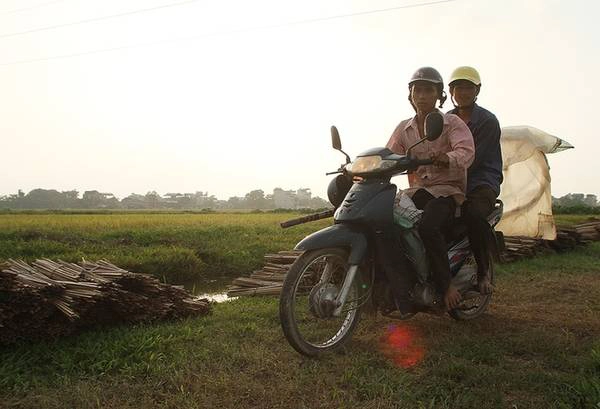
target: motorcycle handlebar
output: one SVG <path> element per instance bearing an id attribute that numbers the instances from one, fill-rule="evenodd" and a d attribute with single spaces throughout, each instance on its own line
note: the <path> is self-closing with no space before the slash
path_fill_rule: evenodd
<path id="1" fill-rule="evenodd" d="M 297 225 L 326 218 L 330 217 L 334 215 L 334 210 L 328 210 L 322 212 L 308 215 L 293 219 L 280 223 L 281 228 L 286 228 Z"/>

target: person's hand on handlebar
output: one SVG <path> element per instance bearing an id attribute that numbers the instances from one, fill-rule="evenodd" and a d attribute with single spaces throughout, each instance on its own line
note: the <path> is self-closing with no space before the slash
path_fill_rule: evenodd
<path id="1" fill-rule="evenodd" d="M 449 158 L 447 154 L 439 152 L 435 153 L 431 153 L 429 158 L 433 161 L 433 165 L 437 167 L 448 168 L 449 166 Z"/>

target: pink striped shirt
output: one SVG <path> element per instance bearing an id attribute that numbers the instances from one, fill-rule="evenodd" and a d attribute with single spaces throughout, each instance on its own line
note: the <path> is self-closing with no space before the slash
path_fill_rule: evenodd
<path id="1" fill-rule="evenodd" d="M 410 195 L 420 188 L 424 188 L 436 197 L 453 197 L 459 205 L 464 201 L 467 183 L 467 170 L 474 157 L 474 143 L 472 135 L 468 127 L 458 116 L 451 114 L 443 114 L 444 118 L 443 130 L 441 136 L 435 141 L 426 141 L 411 150 L 411 156 L 420 159 L 428 159 L 431 153 L 445 152 L 449 158 L 449 168 L 444 168 L 433 166 L 422 166 L 409 175 L 410 188 L 406 191 Z M 395 153 L 406 154 L 406 150 L 420 139 L 416 117 L 402 121 L 396 128 L 386 146 Z"/>

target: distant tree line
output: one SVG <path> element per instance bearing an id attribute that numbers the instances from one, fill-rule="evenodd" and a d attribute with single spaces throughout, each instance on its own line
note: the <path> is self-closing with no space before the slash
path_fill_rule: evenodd
<path id="1" fill-rule="evenodd" d="M 574 193 L 570 193 L 559 198 L 552 198 L 553 209 L 554 213 L 571 214 L 600 214 L 600 202 L 598 202 L 597 196 L 593 194 Z"/>
<path id="2" fill-rule="evenodd" d="M 319 197 L 313 197 L 309 189 L 300 189 L 296 191 L 277 188 L 272 193 L 265 195 L 264 190 L 254 190 L 241 197 L 231 197 L 227 200 L 220 200 L 207 192 L 183 193 L 169 193 L 162 195 L 153 190 L 144 195 L 134 193 L 120 200 L 111 193 L 103 193 L 96 190 L 86 191 L 80 196 L 79 191 L 73 190 L 60 192 L 53 189 L 35 189 L 26 194 L 20 189 L 17 194 L 0 196 L 0 209 L 183 209 L 208 209 L 219 210 L 232 209 L 247 210 L 297 209 L 311 208 L 316 209 L 330 207 L 329 203 Z"/>
<path id="3" fill-rule="evenodd" d="M 194 193 L 168 193 L 161 195 L 152 190 L 143 195 L 134 193 L 120 200 L 111 193 L 103 193 L 96 190 L 85 191 L 82 195 L 76 190 L 64 191 L 60 192 L 53 189 L 35 189 L 26 194 L 21 189 L 15 194 L 0 196 L 0 209 L 159 209 L 179 209 L 183 210 L 204 209 L 220 210 L 233 209 L 246 210 L 301 209 L 318 209 L 330 207 L 329 203 L 321 198 L 312 196 L 310 189 L 286 190 L 277 187 L 271 194 L 265 194 L 263 190 L 253 190 L 241 197 L 231 197 L 227 200 L 221 200 L 206 192 L 198 191 Z M 600 202 L 595 194 L 570 193 L 558 198 L 552 198 L 554 213 L 600 214 Z"/>

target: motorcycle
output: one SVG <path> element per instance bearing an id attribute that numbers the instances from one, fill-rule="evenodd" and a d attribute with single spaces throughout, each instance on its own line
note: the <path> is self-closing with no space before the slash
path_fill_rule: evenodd
<path id="1" fill-rule="evenodd" d="M 346 156 L 346 164 L 330 174 L 339 174 L 330 184 L 328 195 L 333 206 L 334 224 L 307 236 L 296 245 L 295 250 L 303 252 L 293 264 L 286 275 L 280 296 L 279 315 L 283 333 L 292 347 L 302 355 L 315 356 L 340 348 L 349 341 L 365 306 L 369 305 L 389 318 L 408 319 L 420 312 L 440 314 L 442 303 L 433 289 L 426 255 L 415 224 L 411 219 L 394 214 L 394 203 L 398 189 L 390 182 L 393 176 L 405 174 L 421 166 L 433 164 L 431 160 L 411 158 L 411 150 L 420 143 L 436 140 L 442 134 L 443 118 L 439 112 L 432 112 L 425 119 L 425 137 L 409 148 L 406 155 L 399 155 L 386 148 L 372 148 L 358 155 L 353 162 L 343 150 L 337 128 L 332 127 L 332 147 Z M 476 266 L 466 235 L 466 226 L 455 222 L 449 237 L 448 255 L 451 267 L 452 283 L 462 294 L 462 304 L 447 313 L 456 320 L 470 320 L 483 315 L 491 300 L 492 294 L 481 295 L 476 289 Z M 502 216 L 502 203 L 497 200 L 495 209 L 488 218 L 490 229 L 490 280 L 494 281 L 493 265 L 503 244 L 502 233 L 492 231 Z M 331 216 L 329 211 L 282 223 L 284 227 Z"/>

